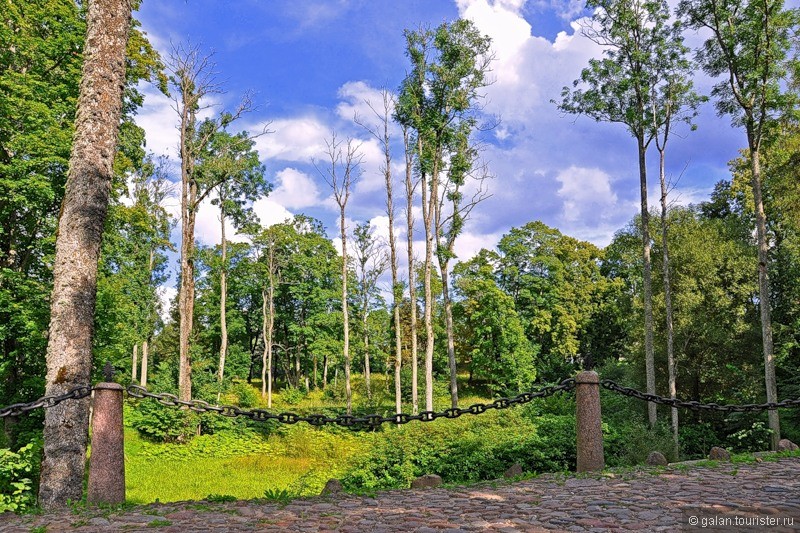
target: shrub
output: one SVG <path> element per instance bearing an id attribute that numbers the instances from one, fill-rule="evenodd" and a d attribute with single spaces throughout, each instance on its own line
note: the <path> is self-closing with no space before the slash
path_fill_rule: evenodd
<path id="1" fill-rule="evenodd" d="M 243 382 L 238 382 L 231 388 L 236 397 L 238 402 L 238 405 L 243 408 L 251 408 L 257 406 L 259 401 L 259 396 L 250 384 Z"/>
<path id="2" fill-rule="evenodd" d="M 198 422 L 197 417 L 193 412 L 159 404 L 155 400 L 146 399 L 138 402 L 130 412 L 130 426 L 138 430 L 144 437 L 157 442 L 179 442 L 191 439 L 196 432 Z"/>
<path id="3" fill-rule="evenodd" d="M 21 448 L 17 452 L 13 452 L 9 449 L 0 449 L 0 513 L 10 511 L 19 513 L 27 511 L 34 507 L 36 500 L 36 489 L 34 481 L 38 476 L 41 457 L 41 444 L 38 440 L 29 443 Z"/>
<path id="4" fill-rule="evenodd" d="M 305 397 L 306 393 L 303 389 L 290 385 L 286 385 L 281 391 L 280 397 L 283 402 L 289 405 L 296 405 L 300 403 Z"/>

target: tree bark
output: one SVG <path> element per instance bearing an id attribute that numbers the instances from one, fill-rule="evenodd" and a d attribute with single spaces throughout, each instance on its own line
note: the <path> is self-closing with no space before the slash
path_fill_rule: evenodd
<path id="1" fill-rule="evenodd" d="M 221 243 L 221 260 L 220 283 L 220 321 L 221 333 L 218 376 L 218 387 L 217 402 L 219 402 L 222 390 L 225 364 L 226 360 L 228 340 L 226 314 L 227 286 L 227 247 L 225 231 L 225 213 L 223 205 L 224 200 L 221 195 L 220 200 Z"/>
<path id="2" fill-rule="evenodd" d="M 46 395 L 60 394 L 78 385 L 89 385 L 92 366 L 92 344 L 98 261 L 104 222 L 107 213 L 125 79 L 125 56 L 132 10 L 131 0 L 90 0 L 87 4 L 87 32 L 75 130 L 64 199 L 57 232 L 47 356 Z M 89 398 L 64 402 L 45 411 L 44 444 L 39 500 L 43 508 L 50 509 L 67 506 L 68 501 L 81 501 L 87 448 Z"/>
<path id="3" fill-rule="evenodd" d="M 676 382 L 677 376 L 676 364 L 674 352 L 674 338 L 673 315 L 670 274 L 670 265 L 668 247 L 668 234 L 667 221 L 668 209 L 667 198 L 668 194 L 665 171 L 665 150 L 663 146 L 659 148 L 659 171 L 661 194 L 661 228 L 663 267 L 663 279 L 665 302 L 667 345 L 668 381 L 669 393 L 671 398 L 676 398 L 677 394 Z M 671 422 L 673 437 L 674 454 L 677 461 L 679 454 L 679 419 L 677 407 L 671 407 Z M 665 136 L 669 134 L 667 125 Z"/>
<path id="4" fill-rule="evenodd" d="M 414 265 L 413 235 L 414 231 L 413 200 L 415 185 L 413 181 L 413 159 L 408 140 L 408 131 L 404 128 L 404 142 L 406 158 L 406 172 L 405 181 L 406 195 L 407 241 L 408 275 L 410 310 L 410 343 L 412 374 L 412 413 L 416 415 L 419 411 L 418 386 L 418 348 L 416 284 Z"/>
<path id="5" fill-rule="evenodd" d="M 431 284 L 434 234 L 433 222 L 432 217 L 437 194 L 436 180 L 435 176 L 431 176 L 430 191 L 428 189 L 429 185 L 422 175 L 422 199 L 423 221 L 425 233 L 426 249 L 424 265 L 423 281 L 425 305 L 424 314 L 424 322 L 426 334 L 425 359 L 425 394 L 426 410 L 433 411 L 433 363 L 434 337 L 432 317 L 433 298 Z M 421 146 L 418 152 L 422 153 Z"/>
<path id="6" fill-rule="evenodd" d="M 765 369 L 765 383 L 767 402 L 774 403 L 778 402 L 775 367 L 772 324 L 771 323 L 771 308 L 768 271 L 769 256 L 765 214 L 763 201 L 761 181 L 760 150 L 752 135 L 748 131 L 748 138 L 750 147 L 751 173 L 751 182 L 755 207 L 758 254 L 759 302 L 762 331 L 762 340 Z M 778 412 L 771 409 L 768 413 L 769 426 L 772 432 L 771 439 L 772 449 L 777 451 L 777 446 L 780 439 L 780 424 Z"/>
<path id="7" fill-rule="evenodd" d="M 140 384 L 143 388 L 147 386 L 149 357 L 149 342 L 146 338 L 142 344 L 142 356 L 141 363 Z"/>
<path id="8" fill-rule="evenodd" d="M 349 347 L 349 321 L 347 295 L 347 255 L 346 242 L 345 209 L 344 204 L 342 202 L 340 212 L 340 224 L 342 247 L 342 302 L 343 324 L 343 351 L 345 366 L 345 387 L 347 410 L 348 415 L 352 414 L 351 366 Z"/>
<path id="9" fill-rule="evenodd" d="M 644 133 L 637 136 L 638 146 L 641 202 L 641 214 L 643 257 L 643 275 L 645 330 L 645 355 L 646 377 L 646 389 L 649 394 L 655 394 L 655 376 L 654 353 L 653 326 L 651 247 L 649 228 L 649 213 L 647 187 L 646 158 L 646 148 L 644 140 Z M 656 404 L 647 401 L 648 409 L 648 420 L 651 427 L 655 426 L 657 418 Z"/>
<path id="10" fill-rule="evenodd" d="M 132 375 L 131 379 L 133 383 L 137 380 L 138 362 L 138 344 L 135 343 L 133 346 L 132 355 Z"/>

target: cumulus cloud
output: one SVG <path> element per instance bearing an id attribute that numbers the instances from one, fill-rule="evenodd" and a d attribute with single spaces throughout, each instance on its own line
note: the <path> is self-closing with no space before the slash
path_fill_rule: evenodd
<path id="1" fill-rule="evenodd" d="M 255 142 L 255 146 L 264 159 L 308 163 L 326 150 L 325 139 L 330 136 L 330 126 L 321 119 L 314 116 L 302 116 L 273 120 L 269 127 L 273 133 L 259 137 Z"/>
<path id="2" fill-rule="evenodd" d="M 320 193 L 316 183 L 309 175 L 295 168 L 288 167 L 276 173 L 277 186 L 270 196 L 270 200 L 274 203 L 289 209 L 301 209 L 316 205 L 321 201 Z"/>

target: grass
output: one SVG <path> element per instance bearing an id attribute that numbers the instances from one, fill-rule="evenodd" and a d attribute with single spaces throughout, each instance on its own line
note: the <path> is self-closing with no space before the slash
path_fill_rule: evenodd
<path id="1" fill-rule="evenodd" d="M 159 444 L 145 441 L 136 430 L 128 427 L 125 432 L 126 484 L 127 502 L 137 504 L 191 500 L 216 500 L 223 494 L 225 498 L 248 499 L 263 498 L 281 501 L 297 496 L 318 495 L 327 480 L 343 474 L 349 465 L 368 445 L 369 439 L 346 431 L 322 431 L 303 424 L 285 427 L 265 438 L 260 435 L 205 435 L 195 438 L 188 444 Z M 354 408 L 360 412 L 394 412 L 393 384 L 382 374 L 373 374 L 372 379 L 373 398 L 368 400 L 360 375 L 354 381 Z M 272 412 L 289 411 L 314 412 L 324 409 L 343 410 L 342 402 L 319 390 L 312 390 L 295 403 L 288 403 L 282 398 L 281 387 L 276 387 L 273 394 Z M 467 387 L 465 375 L 459 396 L 461 405 L 489 401 L 485 389 Z M 256 380 L 252 385 L 258 399 L 254 408 L 266 408 L 266 402 L 260 397 L 260 383 Z M 449 408 L 449 396 L 443 395 L 435 398 L 435 409 Z M 221 403 L 237 403 L 234 394 L 221 397 Z M 404 412 L 411 412 L 410 403 L 404 403 Z M 424 409 L 424 397 L 420 406 Z"/>

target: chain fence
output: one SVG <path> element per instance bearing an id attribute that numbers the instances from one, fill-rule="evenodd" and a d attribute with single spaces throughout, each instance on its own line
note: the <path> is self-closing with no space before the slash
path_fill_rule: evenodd
<path id="1" fill-rule="evenodd" d="M 604 388 L 622 395 L 648 402 L 674 407 L 684 408 L 692 410 L 705 410 L 721 412 L 760 412 L 785 408 L 800 408 L 800 398 L 794 399 L 787 399 L 780 402 L 772 402 L 760 404 L 745 404 L 737 405 L 733 404 L 701 403 L 697 401 L 688 401 L 642 392 L 632 388 L 620 385 L 610 379 L 604 379 L 599 384 Z"/>
<path id="2" fill-rule="evenodd" d="M 275 414 L 263 409 L 242 409 L 236 406 L 226 405 L 213 405 L 202 400 L 183 401 L 173 394 L 165 393 L 150 393 L 146 388 L 133 384 L 127 387 L 128 395 L 135 398 L 151 398 L 166 406 L 185 407 L 197 413 L 213 412 L 229 417 L 243 417 L 254 421 L 263 422 L 271 420 L 286 424 L 305 422 L 313 426 L 336 425 L 356 430 L 377 428 L 385 423 L 400 425 L 413 421 L 429 422 L 441 418 L 454 419 L 466 414 L 478 415 L 492 409 L 500 410 L 530 402 L 537 398 L 545 398 L 558 393 L 572 390 L 575 386 L 574 377 L 562 381 L 557 385 L 549 385 L 510 397 L 499 398 L 490 403 L 476 403 L 464 408 L 450 408 L 439 411 L 423 411 L 418 414 L 399 413 L 386 416 L 371 414 L 363 416 L 344 415 L 330 416 L 323 414 L 314 414 L 302 415 L 291 412 L 284 412 Z"/>
<path id="3" fill-rule="evenodd" d="M 360 416 L 342 414 L 333 416 L 319 413 L 305 415 L 292 412 L 275 413 L 262 409 L 245 409 L 231 405 L 215 405 L 200 399 L 185 401 L 170 393 L 154 393 L 139 385 L 131 384 L 126 389 L 129 397 L 140 399 L 148 398 L 170 407 L 186 408 L 198 413 L 212 412 L 227 417 L 241 417 L 260 422 L 274 421 L 285 424 L 307 423 L 313 426 L 335 425 L 356 430 L 376 428 L 385 423 L 400 425 L 413 421 L 429 422 L 441 418 L 454 419 L 466 414 L 478 415 L 492 409 L 500 410 L 530 402 L 537 398 L 545 398 L 563 392 L 569 392 L 575 388 L 575 378 L 563 379 L 558 385 L 548 385 L 510 397 L 499 398 L 489 403 L 476 403 L 464 408 L 449 408 L 439 411 L 423 411 L 417 414 L 400 413 L 389 415 L 372 414 Z M 724 404 L 689 401 L 642 392 L 633 388 L 623 386 L 609 379 L 604 379 L 599 383 L 603 388 L 621 395 L 656 404 L 693 410 L 705 410 L 721 412 L 760 412 L 785 408 L 800 408 L 800 398 L 759 404 Z M 17 416 L 41 408 L 50 408 L 64 401 L 84 398 L 92 394 L 93 387 L 81 384 L 60 395 L 49 395 L 27 403 L 16 403 L 0 409 L 0 418 Z"/>
<path id="4" fill-rule="evenodd" d="M 0 418 L 13 417 L 41 408 L 50 408 L 64 401 L 72 399 L 81 399 L 91 395 L 93 388 L 87 385 L 82 385 L 73 388 L 61 395 L 53 395 L 45 396 L 31 402 L 25 403 L 16 403 L 0 409 Z"/>

